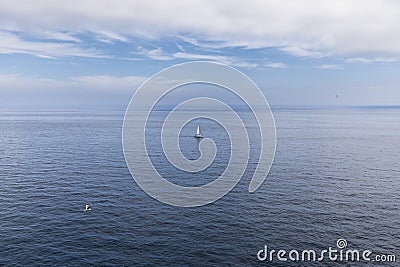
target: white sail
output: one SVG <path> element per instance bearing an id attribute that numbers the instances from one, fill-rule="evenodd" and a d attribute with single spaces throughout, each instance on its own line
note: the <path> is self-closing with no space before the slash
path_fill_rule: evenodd
<path id="1" fill-rule="evenodd" d="M 196 133 L 194 137 L 197 138 L 202 138 L 200 130 L 200 128 L 198 125 Z"/>

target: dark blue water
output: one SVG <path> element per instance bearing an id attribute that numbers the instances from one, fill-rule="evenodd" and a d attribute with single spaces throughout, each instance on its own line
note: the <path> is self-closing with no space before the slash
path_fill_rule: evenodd
<path id="1" fill-rule="evenodd" d="M 251 177 L 247 174 L 231 192 L 216 202 L 199 208 L 177 208 L 160 203 L 143 192 L 132 179 L 125 164 L 121 142 L 122 112 L 93 113 L 71 112 L 0 112 L 0 183 L 0 266 L 140 266 L 144 265 L 167 266 L 290 266 L 290 264 L 258 262 L 256 253 L 266 245 L 274 249 L 325 249 L 330 246 L 335 247 L 337 238 L 346 238 L 349 248 L 364 250 L 369 249 L 378 254 L 394 254 L 400 257 L 400 159 L 400 109 L 322 109 L 318 110 L 278 110 L 274 112 L 277 127 L 278 143 L 275 160 L 270 174 L 259 190 L 251 194 L 246 191 Z M 184 154 L 189 157 L 197 153 L 190 141 L 182 141 Z M 346 266 L 349 264 L 325 262 L 326 266 Z M 91 204 L 92 212 L 83 211 L 86 202 Z M 219 137 L 211 126 L 205 130 Z M 396 266 L 396 263 L 380 264 L 380 266 Z M 350 267 L 362 264 L 351 263 Z M 219 169 L 210 170 L 217 174 Z"/>

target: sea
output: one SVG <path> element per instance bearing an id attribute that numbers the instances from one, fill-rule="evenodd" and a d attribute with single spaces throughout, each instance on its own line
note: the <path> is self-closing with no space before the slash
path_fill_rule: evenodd
<path id="1" fill-rule="evenodd" d="M 47 111 L 35 112 L 0 111 L 0 266 L 366 266 L 399 266 L 400 255 L 400 107 L 344 107 L 340 108 L 273 108 L 277 138 L 275 158 L 268 176 L 258 190 L 249 194 L 248 187 L 253 172 L 248 171 L 232 191 L 213 203 L 198 207 L 186 208 L 167 205 L 153 198 L 143 191 L 132 177 L 125 162 L 122 144 L 122 131 L 124 111 Z M 229 137 L 220 126 L 211 122 L 202 122 L 202 135 L 214 138 L 217 148 L 221 149 L 211 167 L 198 177 L 170 167 L 168 161 L 157 156 L 160 152 L 159 137 L 154 136 L 154 142 L 149 142 L 149 152 L 161 173 L 177 184 L 201 186 L 215 179 L 223 170 L 230 155 L 225 145 Z M 330 260 L 327 255 L 321 261 L 291 260 L 288 255 L 292 251 L 315 250 L 319 256 L 321 251 L 332 249 L 340 250 L 338 240 L 346 243 L 342 250 L 371 251 L 369 262 L 360 261 Z M 190 134 L 197 126 L 194 122 L 182 133 L 180 145 L 183 155 L 194 160 L 199 156 L 198 145 Z M 390 255 L 397 256 L 397 262 L 377 262 L 376 255 L 390 259 Z M 152 115 L 155 120 L 165 118 L 165 111 L 157 111 Z M 286 261 L 277 259 L 278 250 L 286 251 Z M 268 254 L 274 249 L 273 259 L 263 259 L 267 247 Z M 258 142 L 254 141 L 251 145 L 259 152 Z M 91 211 L 84 211 L 86 203 L 91 205 Z"/>

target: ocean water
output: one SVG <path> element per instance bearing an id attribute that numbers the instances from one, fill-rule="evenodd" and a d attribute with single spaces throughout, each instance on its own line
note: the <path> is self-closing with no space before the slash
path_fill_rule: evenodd
<path id="1" fill-rule="evenodd" d="M 339 109 L 274 109 L 277 132 L 277 149 L 274 163 L 265 183 L 254 193 L 247 193 L 251 172 L 247 173 L 230 193 L 212 204 L 195 208 L 182 208 L 165 205 L 150 197 L 142 191 L 132 178 L 125 163 L 121 140 L 123 112 L 0 112 L 0 266 L 315 266 L 363 266 L 363 263 L 350 263 L 325 261 L 321 263 L 262 262 L 257 259 L 257 252 L 267 245 L 269 249 L 302 250 L 313 249 L 317 251 L 336 246 L 338 238 L 346 239 L 350 249 L 371 250 L 375 254 L 395 254 L 400 261 L 400 157 L 400 108 L 345 108 Z M 196 177 L 173 171 L 163 159 L 157 159 L 158 148 L 156 140 L 151 151 L 162 172 L 176 183 L 199 185 L 209 182 L 213 175 L 218 175 L 226 163 L 227 153 L 222 145 L 215 164 L 206 175 Z M 189 136 L 183 137 L 181 144 L 183 154 L 189 158 L 198 158 L 196 143 Z M 211 123 L 202 129 L 204 135 L 213 136 L 219 145 L 228 137 L 218 126 Z M 86 213 L 83 209 L 86 203 L 90 203 L 92 211 Z M 378 266 L 395 266 L 399 263 L 379 263 Z M 154 117 L 166 115 L 162 111 Z"/>

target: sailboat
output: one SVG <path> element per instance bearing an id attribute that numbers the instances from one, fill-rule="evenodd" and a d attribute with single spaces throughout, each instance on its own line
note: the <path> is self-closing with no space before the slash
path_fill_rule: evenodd
<path id="1" fill-rule="evenodd" d="M 194 136 L 194 137 L 199 139 L 202 138 L 203 138 L 200 131 L 200 127 L 198 125 L 196 133 Z"/>

